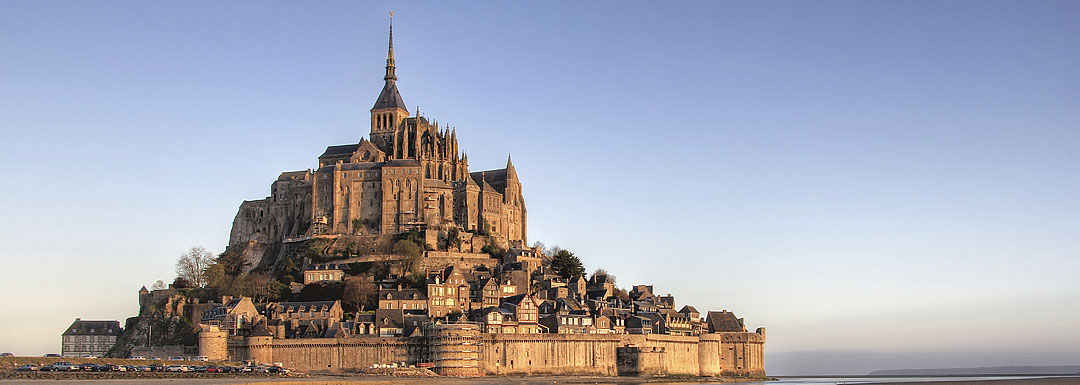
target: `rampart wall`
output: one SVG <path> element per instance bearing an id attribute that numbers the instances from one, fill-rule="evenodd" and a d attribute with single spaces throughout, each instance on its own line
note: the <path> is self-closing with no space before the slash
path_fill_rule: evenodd
<path id="1" fill-rule="evenodd" d="M 591 335 L 557 334 L 480 334 L 477 348 L 448 348 L 443 345 L 448 341 L 462 340 L 458 335 L 440 337 L 436 328 L 426 338 L 382 337 L 325 338 L 315 339 L 274 339 L 270 337 L 250 337 L 245 340 L 229 341 L 230 358 L 265 363 L 277 362 L 298 370 L 353 370 L 371 367 L 375 364 L 404 363 L 408 365 L 431 362 L 439 372 L 460 373 L 475 360 L 479 370 L 467 371 L 491 375 L 539 375 L 543 374 L 621 376 L 699 375 L 703 376 L 736 375 L 764 376 L 764 332 L 751 333 L 739 332 L 705 334 L 697 336 L 595 334 Z M 204 346 L 217 346 L 209 340 L 215 336 L 200 336 Z"/>
<path id="2" fill-rule="evenodd" d="M 599 375 L 612 376 L 618 375 L 616 364 L 616 349 L 621 339 L 614 335 L 531 334 L 485 334 L 482 338 L 483 343 L 481 355 L 481 361 L 487 374 L 497 375 L 516 374 L 526 374 Z"/>
<path id="3" fill-rule="evenodd" d="M 367 368 L 375 364 L 404 363 L 408 365 L 415 364 L 425 356 L 426 346 L 421 339 L 368 337 L 358 338 L 276 339 L 269 340 L 267 347 L 270 352 L 261 359 L 257 356 L 249 357 L 259 363 L 281 362 L 287 367 L 305 371 L 318 370 L 345 370 Z"/>

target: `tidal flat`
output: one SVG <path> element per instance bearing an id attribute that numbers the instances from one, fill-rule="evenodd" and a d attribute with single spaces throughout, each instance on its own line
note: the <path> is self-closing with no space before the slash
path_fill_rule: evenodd
<path id="1" fill-rule="evenodd" d="M 739 383 L 743 384 L 798 385 L 858 385 L 862 384 L 899 385 L 927 384 L 940 385 L 1080 385 L 1080 376 L 1050 377 L 883 377 L 785 377 L 770 381 L 748 381 L 744 379 L 700 378 L 671 378 L 601 377 L 571 376 L 500 377 L 459 378 L 408 378 L 376 376 L 344 377 L 283 378 L 171 378 L 149 379 L 83 379 L 79 380 L 51 379 L 19 379 L 3 380 L 3 385 L 78 384 L 115 385 L 131 385 L 138 384 L 159 385 L 172 384 L 195 385 L 237 384 L 254 385 L 420 385 L 504 384 L 523 385 L 574 384 L 615 385 L 654 384 L 658 383 L 695 385 Z"/>

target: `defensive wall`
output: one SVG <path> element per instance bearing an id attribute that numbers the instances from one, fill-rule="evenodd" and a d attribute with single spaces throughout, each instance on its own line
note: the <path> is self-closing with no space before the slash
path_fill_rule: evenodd
<path id="1" fill-rule="evenodd" d="M 546 375 L 655 376 L 672 375 L 717 376 L 721 375 L 764 376 L 764 331 L 711 333 L 698 336 L 589 334 L 481 334 L 477 328 L 459 325 L 437 325 L 427 330 L 425 337 L 368 337 L 293 339 L 277 339 L 267 336 L 228 339 L 226 345 L 214 340 L 226 340 L 221 334 L 208 331 L 200 333 L 200 355 L 219 357 L 226 355 L 235 360 L 253 360 L 258 363 L 281 363 L 296 370 L 352 370 L 368 368 L 376 364 L 432 365 L 439 374 L 450 375 Z"/>

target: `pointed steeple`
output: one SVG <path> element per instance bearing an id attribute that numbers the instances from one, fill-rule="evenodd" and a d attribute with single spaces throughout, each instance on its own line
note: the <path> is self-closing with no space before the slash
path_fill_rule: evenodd
<path id="1" fill-rule="evenodd" d="M 508 156 L 506 168 L 506 174 L 505 174 L 507 179 L 515 179 L 517 178 L 516 171 L 512 163 L 511 157 L 509 153 Z"/>
<path id="2" fill-rule="evenodd" d="M 395 65 L 393 49 L 393 39 L 392 22 L 393 12 L 390 12 L 389 38 L 388 53 L 386 64 L 386 73 L 383 80 L 390 81 L 396 81 L 397 79 L 395 71 Z"/>
<path id="3" fill-rule="evenodd" d="M 388 54 L 386 64 L 386 72 L 384 78 L 385 84 L 372 110 L 389 109 L 399 108 L 406 111 L 407 116 L 407 108 L 396 86 L 396 69 L 393 51 L 392 20 L 392 12 L 391 15 Z"/>

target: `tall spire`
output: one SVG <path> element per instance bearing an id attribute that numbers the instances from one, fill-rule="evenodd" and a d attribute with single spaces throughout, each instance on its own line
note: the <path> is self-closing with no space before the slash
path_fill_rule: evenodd
<path id="1" fill-rule="evenodd" d="M 390 81 L 396 81 L 397 79 L 395 71 L 395 65 L 393 49 L 393 36 L 392 23 L 393 13 L 391 10 L 390 14 L 389 37 L 388 55 L 386 63 L 386 73 L 383 80 Z"/>
<path id="2" fill-rule="evenodd" d="M 404 110 L 404 116 L 398 117 L 402 119 L 409 114 L 404 102 L 396 86 L 395 61 L 393 51 L 392 19 L 393 13 L 391 12 L 388 54 L 386 64 L 386 73 L 384 77 L 385 83 L 383 88 L 372 110 L 395 109 Z"/>

